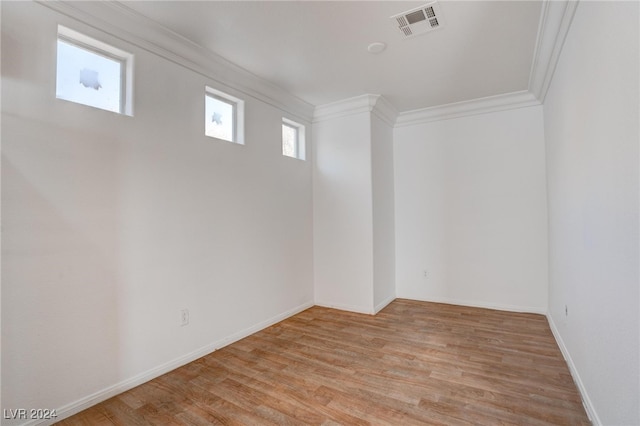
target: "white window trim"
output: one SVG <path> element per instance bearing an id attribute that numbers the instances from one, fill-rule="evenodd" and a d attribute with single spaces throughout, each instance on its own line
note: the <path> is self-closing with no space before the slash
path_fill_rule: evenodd
<path id="1" fill-rule="evenodd" d="M 205 96 L 209 96 L 232 105 L 234 114 L 233 128 L 232 133 L 232 141 L 224 141 L 243 145 L 245 144 L 244 137 L 244 100 L 237 98 L 226 93 L 213 88 L 209 86 L 205 86 Z M 204 134 L 208 137 L 214 137 L 208 135 Z"/>
<path id="2" fill-rule="evenodd" d="M 58 24 L 58 35 L 57 39 L 84 49 L 96 54 L 121 62 L 123 64 L 121 78 L 121 103 L 119 113 L 133 117 L 133 54 L 122 50 L 103 42 Z"/>
<path id="3" fill-rule="evenodd" d="M 296 129 L 297 130 L 296 153 L 296 157 L 290 157 L 283 154 L 283 156 L 291 158 L 295 158 L 301 160 L 306 160 L 306 155 L 305 126 L 299 123 L 289 119 L 283 116 L 282 120 L 282 124 Z"/>

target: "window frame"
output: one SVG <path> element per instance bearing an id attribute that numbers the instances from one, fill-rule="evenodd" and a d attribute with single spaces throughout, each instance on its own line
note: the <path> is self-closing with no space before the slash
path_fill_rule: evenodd
<path id="1" fill-rule="evenodd" d="M 244 145 L 244 101 L 240 99 L 206 85 L 205 88 L 205 136 L 208 137 L 219 140 L 240 145 Z M 206 115 L 206 107 L 207 97 L 211 98 L 229 105 L 232 107 L 232 140 L 223 139 L 207 134 L 206 125 L 207 116 Z"/>
<path id="2" fill-rule="evenodd" d="M 120 63 L 120 76 L 119 87 L 120 95 L 119 110 L 115 111 L 80 102 L 76 100 L 59 97 L 57 92 L 58 78 L 58 59 L 56 53 L 56 99 L 62 100 L 123 115 L 133 116 L 133 65 L 134 55 L 111 45 L 61 25 L 58 25 L 58 29 L 56 41 L 56 49 L 59 42 L 65 43 L 72 46 L 98 56 Z"/>
<path id="3" fill-rule="evenodd" d="M 294 156 L 291 156 L 284 153 L 284 140 L 281 140 L 282 148 L 282 155 L 285 157 L 293 158 L 304 161 L 306 160 L 306 143 L 305 126 L 302 124 L 294 121 L 283 116 L 282 121 L 282 125 L 281 129 L 284 127 L 293 128 L 296 132 L 296 136 L 294 146 Z"/>

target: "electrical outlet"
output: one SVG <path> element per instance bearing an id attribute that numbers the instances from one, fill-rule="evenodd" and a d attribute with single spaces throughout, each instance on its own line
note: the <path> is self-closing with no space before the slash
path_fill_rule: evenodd
<path id="1" fill-rule="evenodd" d="M 187 309 L 182 309 L 181 311 L 180 320 L 180 324 L 181 326 L 185 326 L 189 324 L 189 310 Z"/>
<path id="2" fill-rule="evenodd" d="M 429 271 L 425 269 L 424 271 L 423 269 L 423 276 L 425 279 L 429 278 Z"/>

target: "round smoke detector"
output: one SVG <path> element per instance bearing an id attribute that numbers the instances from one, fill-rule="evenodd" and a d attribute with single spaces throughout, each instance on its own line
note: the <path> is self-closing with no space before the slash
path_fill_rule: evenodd
<path id="1" fill-rule="evenodd" d="M 380 53 L 386 49 L 386 44 L 382 42 L 375 42 L 370 44 L 367 48 L 368 52 L 373 54 L 377 54 Z"/>

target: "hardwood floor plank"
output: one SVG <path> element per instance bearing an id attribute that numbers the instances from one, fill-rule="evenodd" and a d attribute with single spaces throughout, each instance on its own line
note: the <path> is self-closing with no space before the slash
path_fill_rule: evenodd
<path id="1" fill-rule="evenodd" d="M 70 425 L 93 426 L 113 426 L 114 424 L 106 414 L 101 406 L 94 406 L 79 413 L 73 417 L 73 420 L 65 419 L 58 423 L 63 426 Z"/>
<path id="2" fill-rule="evenodd" d="M 62 421 L 61 425 L 204 425 L 219 424 L 242 425 L 334 425 L 338 424 L 375 425 L 468 425 L 472 424 L 513 425 L 590 425 L 571 375 L 544 316 L 398 299 L 374 316 L 314 307 L 184 366 Z"/>

